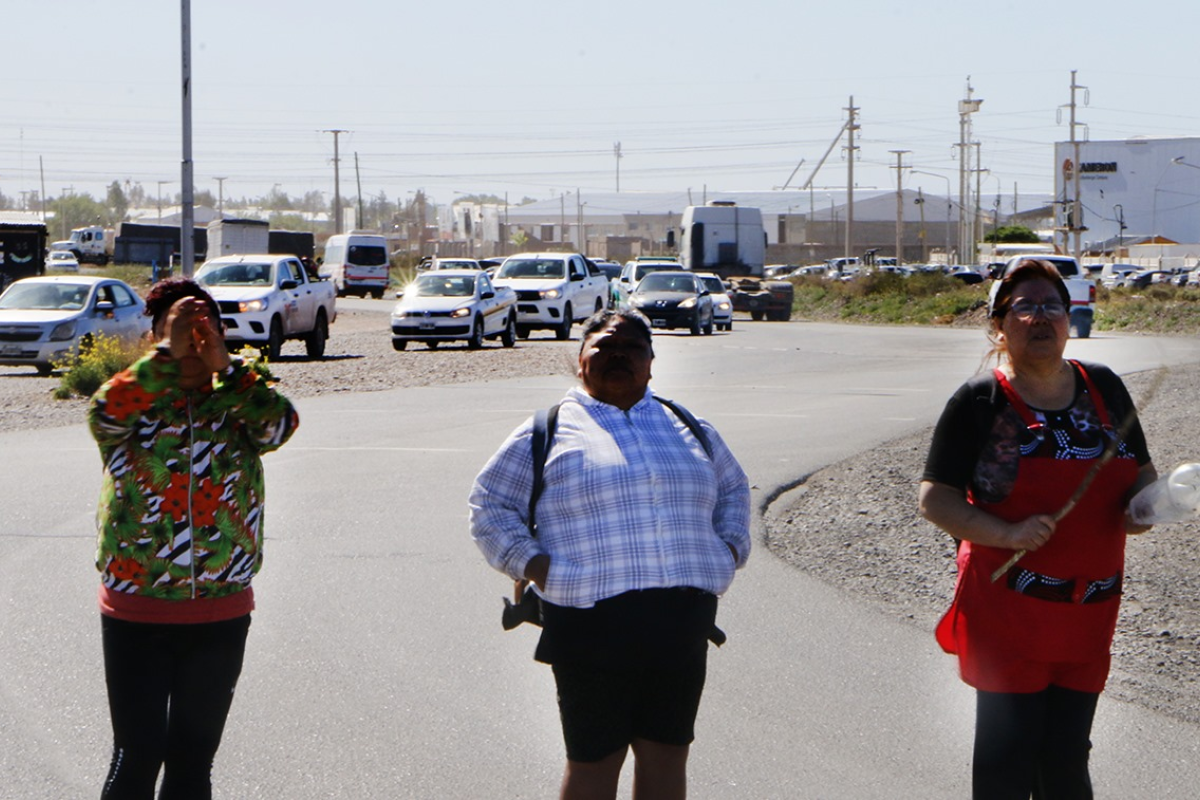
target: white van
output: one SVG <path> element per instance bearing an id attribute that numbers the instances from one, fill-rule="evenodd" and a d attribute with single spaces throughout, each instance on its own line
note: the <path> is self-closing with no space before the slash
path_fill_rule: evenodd
<path id="1" fill-rule="evenodd" d="M 330 237 L 326 243 L 320 273 L 321 277 L 332 280 L 339 296 L 354 294 L 363 296 L 370 294 L 376 298 L 381 298 L 388 285 L 390 264 L 386 238 L 380 235 L 358 232 L 353 232 L 346 234 L 337 234 Z"/>

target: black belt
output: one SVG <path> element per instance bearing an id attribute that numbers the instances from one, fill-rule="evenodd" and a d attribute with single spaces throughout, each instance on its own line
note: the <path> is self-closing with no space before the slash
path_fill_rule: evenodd
<path id="1" fill-rule="evenodd" d="M 1084 604 L 1099 603 L 1122 595 L 1123 573 L 1119 572 L 1108 578 L 1082 583 L 1072 579 L 1061 579 L 1036 573 L 1026 569 L 1016 568 L 1009 571 L 1007 583 L 1009 588 L 1020 593 L 1046 601 Z"/>

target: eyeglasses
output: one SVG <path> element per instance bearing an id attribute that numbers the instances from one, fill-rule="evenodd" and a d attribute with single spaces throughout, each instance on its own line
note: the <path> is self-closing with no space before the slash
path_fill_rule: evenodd
<path id="1" fill-rule="evenodd" d="M 1045 318 L 1052 321 L 1062 319 L 1066 314 L 1066 307 L 1061 301 L 1050 301 L 1038 304 L 1031 301 L 1023 300 L 1013 303 L 1009 311 L 1022 321 L 1032 321 L 1040 311 Z"/>

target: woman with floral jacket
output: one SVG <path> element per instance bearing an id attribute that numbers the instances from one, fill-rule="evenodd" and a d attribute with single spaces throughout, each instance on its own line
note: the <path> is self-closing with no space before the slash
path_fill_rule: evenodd
<path id="1" fill-rule="evenodd" d="M 211 798 L 211 769 L 240 672 L 254 599 L 250 581 L 261 565 L 264 493 L 261 455 L 281 446 L 295 430 L 299 420 L 290 402 L 274 390 L 264 375 L 228 355 L 216 302 L 198 285 L 186 279 L 159 282 L 148 292 L 146 313 L 154 318 L 155 349 L 106 383 L 92 399 L 88 420 L 105 466 L 98 515 L 97 567 L 102 575 L 99 596 L 106 678 L 114 736 L 113 755 L 102 798 L 152 798 L 160 769 L 163 773 L 160 798 Z"/>

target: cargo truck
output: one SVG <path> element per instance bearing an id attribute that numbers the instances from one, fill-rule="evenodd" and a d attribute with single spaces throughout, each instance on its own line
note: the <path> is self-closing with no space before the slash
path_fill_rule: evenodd
<path id="1" fill-rule="evenodd" d="M 763 277 L 767 239 L 760 208 L 739 207 L 733 201 L 713 201 L 703 206 L 689 206 L 683 211 L 681 236 L 679 243 L 679 260 L 688 271 L 714 273 L 727 283 L 734 310 L 749 313 L 754 320 L 785 321 L 790 319 L 795 287 L 787 280 L 773 280 Z"/>

